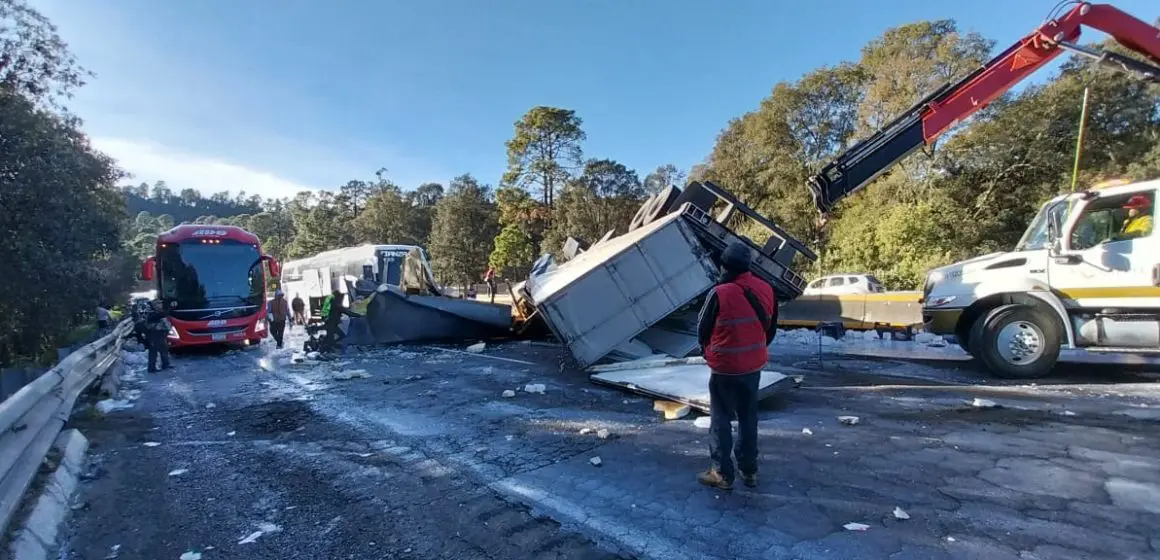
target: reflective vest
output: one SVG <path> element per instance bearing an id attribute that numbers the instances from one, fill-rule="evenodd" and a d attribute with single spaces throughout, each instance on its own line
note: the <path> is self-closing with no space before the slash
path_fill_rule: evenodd
<path id="1" fill-rule="evenodd" d="M 718 311 L 708 347 L 704 350 L 704 357 L 713 372 L 725 374 L 745 374 L 759 371 L 768 361 L 765 326 L 761 323 L 755 310 L 745 295 L 746 288 L 754 295 L 772 323 L 776 306 L 774 293 L 771 286 L 747 271 L 731 282 L 718 285 L 715 289 L 718 301 Z"/>
<path id="2" fill-rule="evenodd" d="M 1152 216 L 1148 215 L 1139 215 L 1134 218 L 1130 218 L 1125 221 L 1122 228 L 1121 233 L 1124 238 L 1145 237 L 1151 234 L 1152 226 Z"/>

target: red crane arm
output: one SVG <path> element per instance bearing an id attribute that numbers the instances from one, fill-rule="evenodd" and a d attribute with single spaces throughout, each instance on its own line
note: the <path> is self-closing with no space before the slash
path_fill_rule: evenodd
<path id="1" fill-rule="evenodd" d="M 1075 45 L 1085 25 L 1109 34 L 1122 45 L 1145 56 L 1153 63 L 1160 64 L 1160 30 L 1110 5 L 1080 2 L 1061 18 L 1050 20 L 966 77 L 952 84 L 946 84 L 923 99 L 873 135 L 859 142 L 838 156 L 807 181 L 818 210 L 825 214 L 840 200 L 861 189 L 907 155 L 922 146 L 932 144 L 937 137 L 956 124 L 981 109 L 1066 50 L 1094 58 L 1100 63 L 1116 67 L 1160 83 L 1160 68 L 1128 57 Z"/>

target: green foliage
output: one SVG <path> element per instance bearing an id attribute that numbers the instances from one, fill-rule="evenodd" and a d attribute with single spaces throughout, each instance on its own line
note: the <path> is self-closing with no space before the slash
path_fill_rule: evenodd
<path id="1" fill-rule="evenodd" d="M 435 274 L 440 281 L 462 284 L 478 281 L 488 265 L 489 257 L 493 250 L 493 240 L 498 230 L 498 216 L 496 206 L 490 199 L 490 187 L 481 184 L 470 175 L 465 174 L 452 180 L 445 196 L 436 202 L 429 249 L 432 257 Z"/>
<path id="2" fill-rule="evenodd" d="M 580 143 L 587 137 L 582 129 L 582 120 L 571 110 L 542 106 L 537 106 L 528 111 L 515 125 L 514 137 L 506 143 L 508 162 L 508 168 L 503 178 L 504 186 L 515 186 L 528 190 L 538 190 L 542 195 L 542 202 L 549 207 L 553 206 L 556 192 L 568 179 L 572 171 L 578 167 L 582 159 L 582 151 Z"/>
<path id="3" fill-rule="evenodd" d="M 822 256 L 814 273 L 873 272 L 891 288 L 917 288 L 928 269 L 991 251 L 1012 249 L 1040 205 L 1049 197 L 1069 189 L 1083 90 L 1090 87 L 1090 107 L 1079 182 L 1080 187 L 1102 178 L 1126 175 L 1139 179 L 1160 177 L 1160 94 L 1156 87 L 1078 59 L 1069 60 L 1052 81 L 1003 98 L 948 135 L 934 157 L 913 154 L 865 190 L 844 200 L 825 228 L 819 224 L 805 185 L 805 178 L 857 138 L 869 134 L 941 84 L 970 72 L 986 59 L 992 43 L 975 34 L 960 34 L 951 20 L 910 24 L 891 29 L 867 44 L 859 61 L 813 71 L 793 83 L 778 83 L 758 109 L 728 123 L 705 166 L 690 175 L 715 180 L 807 242 L 814 242 Z"/>
<path id="4" fill-rule="evenodd" d="M 543 241 L 543 250 L 559 253 L 568 237 L 573 237 L 593 244 L 611 229 L 624 234 L 645 196 L 645 190 L 636 173 L 619 162 L 593 159 L 587 162 L 581 175 L 565 188 L 554 210 L 555 218 Z"/>
<path id="5" fill-rule="evenodd" d="M 648 195 L 654 194 L 669 186 L 684 187 L 686 183 L 687 174 L 672 164 L 665 164 L 658 167 L 651 173 L 646 176 L 643 182 L 643 186 Z"/>
<path id="6" fill-rule="evenodd" d="M 127 290 L 129 278 L 119 251 L 122 229 L 127 219 L 122 198 L 113 185 L 120 175 L 109 158 L 92 150 L 86 138 L 70 120 L 39 108 L 25 96 L 0 87 L 0 203 L 0 231 L 9 232 L 0 243 L 0 262 L 5 263 L 5 289 L 0 294 L 0 366 L 40 354 L 56 345 L 77 324 L 93 314 L 98 302 Z"/>

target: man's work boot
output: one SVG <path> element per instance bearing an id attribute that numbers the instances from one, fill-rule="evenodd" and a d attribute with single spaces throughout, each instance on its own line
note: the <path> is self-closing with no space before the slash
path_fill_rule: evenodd
<path id="1" fill-rule="evenodd" d="M 746 487 L 754 488 L 758 485 L 757 473 L 749 473 L 741 472 L 741 476 L 742 480 Z"/>
<path id="2" fill-rule="evenodd" d="M 715 468 L 711 468 L 697 476 L 698 480 L 703 485 L 723 490 L 732 490 L 733 485 L 732 481 L 725 480 Z"/>

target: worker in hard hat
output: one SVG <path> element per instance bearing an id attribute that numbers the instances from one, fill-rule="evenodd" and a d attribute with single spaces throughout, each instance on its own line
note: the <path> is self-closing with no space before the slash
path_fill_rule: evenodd
<path id="1" fill-rule="evenodd" d="M 1153 218 L 1152 213 L 1152 202 L 1147 195 L 1138 194 L 1130 197 L 1123 207 L 1128 213 L 1119 233 L 1115 236 L 1114 240 L 1124 240 L 1142 237 L 1146 237 L 1152 233 Z"/>

